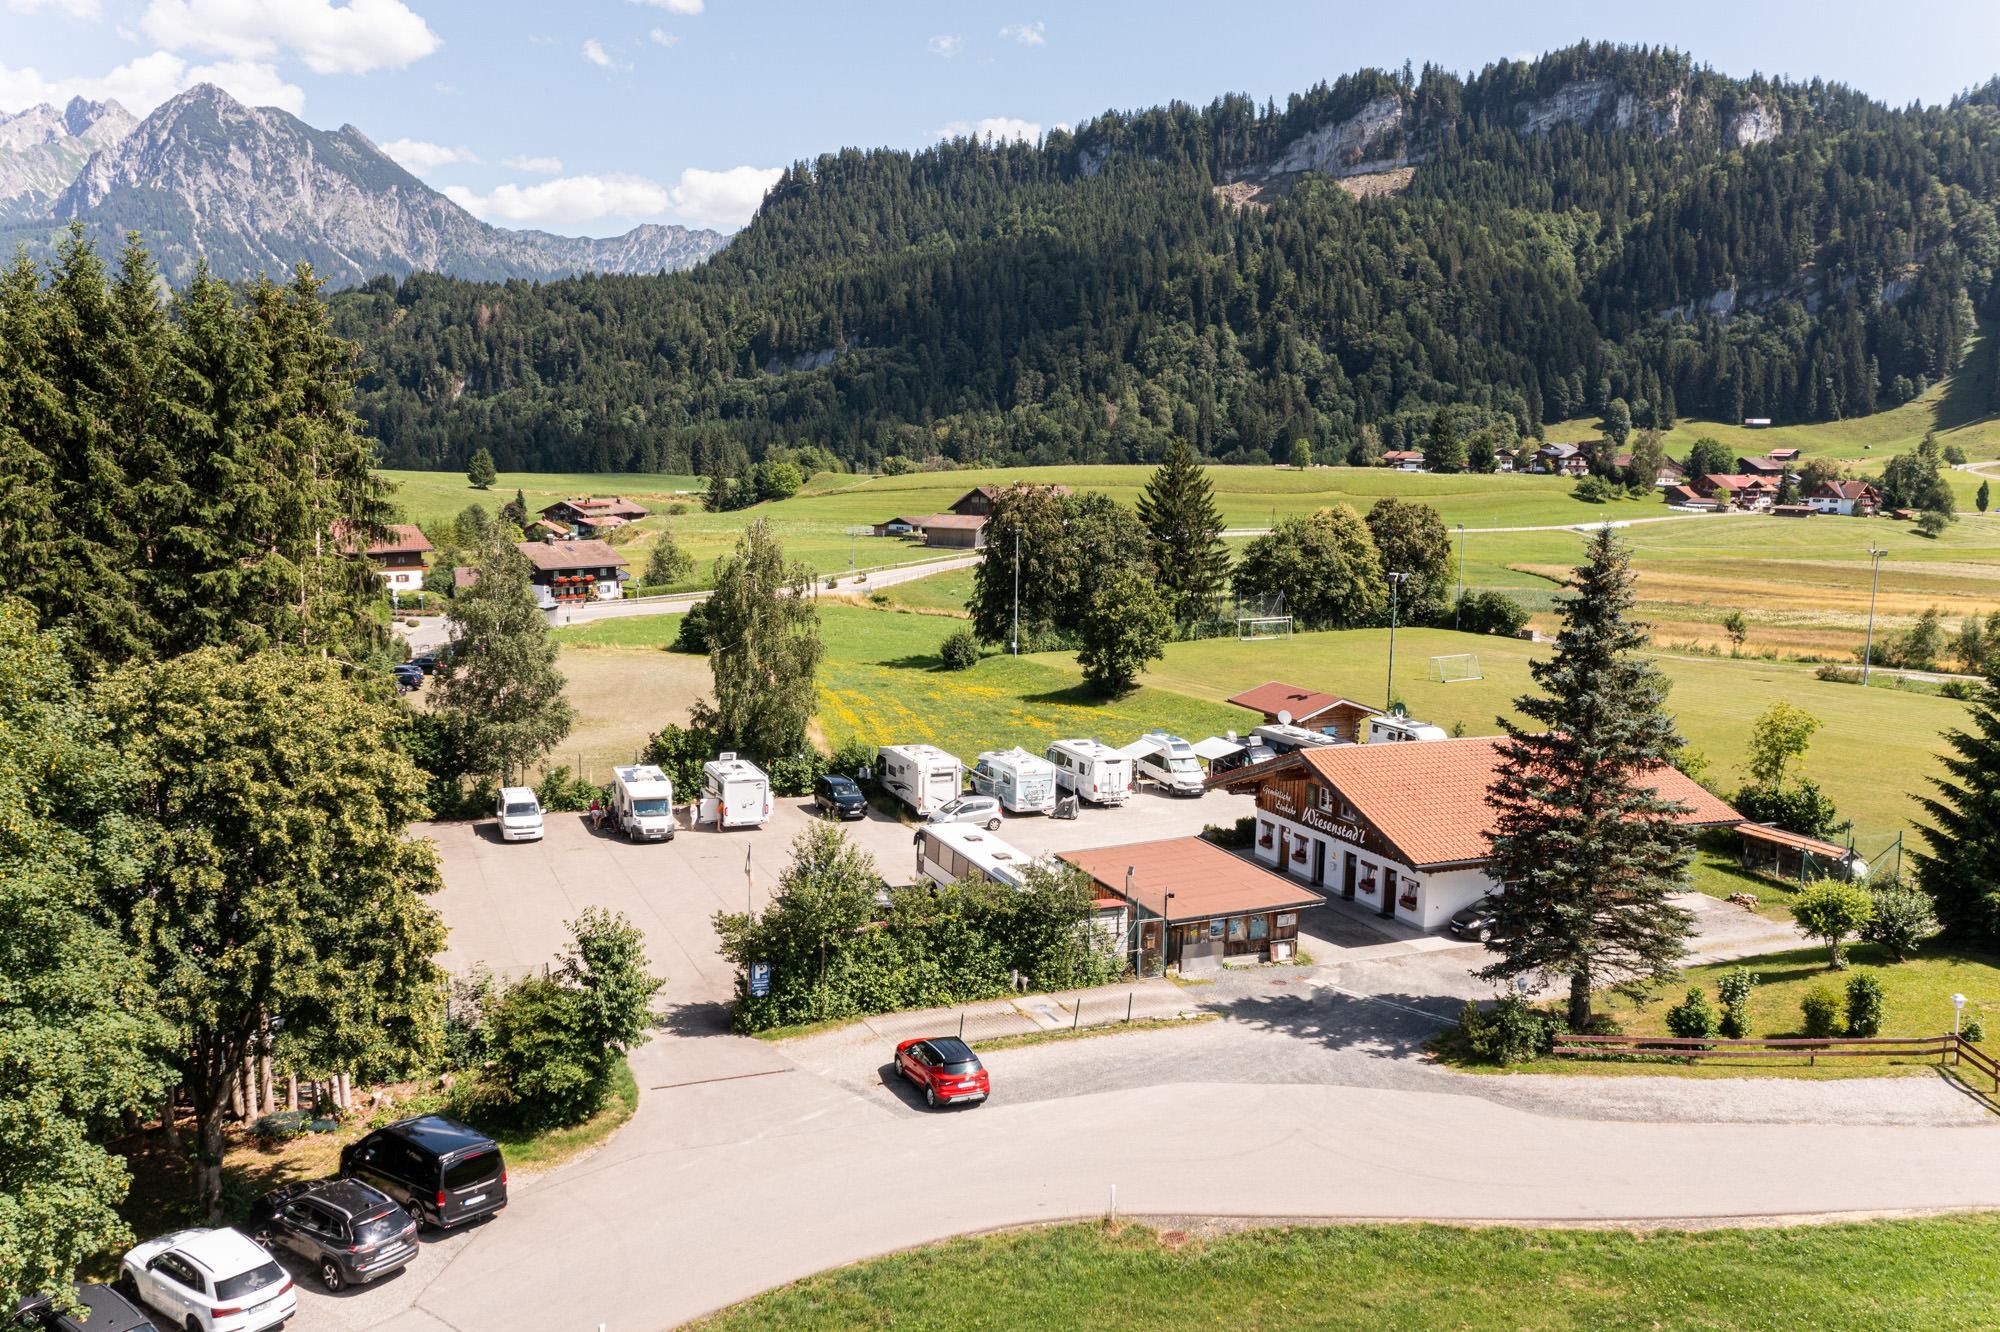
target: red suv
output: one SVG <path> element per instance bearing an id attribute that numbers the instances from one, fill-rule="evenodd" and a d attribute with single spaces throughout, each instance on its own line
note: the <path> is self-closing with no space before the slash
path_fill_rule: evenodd
<path id="1" fill-rule="evenodd" d="M 989 1075 L 974 1052 L 957 1036 L 909 1039 L 898 1044 L 895 1063 L 898 1074 L 924 1089 L 926 1105 L 931 1107 L 956 1102 L 981 1103 L 990 1095 Z"/>

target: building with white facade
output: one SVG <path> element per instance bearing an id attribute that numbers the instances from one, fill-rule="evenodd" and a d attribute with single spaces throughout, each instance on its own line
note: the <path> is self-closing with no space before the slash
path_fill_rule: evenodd
<path id="1" fill-rule="evenodd" d="M 1453 913 L 1496 887 L 1487 871 L 1493 812 L 1485 797 L 1501 765 L 1500 738 L 1441 739 L 1420 744 L 1350 745 L 1302 750 L 1209 779 L 1209 785 L 1256 793 L 1256 831 L 1251 854 L 1263 864 L 1322 891 L 1423 930 L 1441 929 Z M 1654 789 L 1690 809 L 1680 822 L 1689 827 L 1734 826 L 1743 822 L 1738 812 L 1673 768 L 1656 770 Z"/>

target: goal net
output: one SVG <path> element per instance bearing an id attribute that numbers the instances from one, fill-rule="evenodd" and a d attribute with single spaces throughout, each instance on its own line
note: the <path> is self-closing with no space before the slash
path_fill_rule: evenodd
<path id="1" fill-rule="evenodd" d="M 1287 638 L 1292 634 L 1293 618 L 1287 615 L 1238 618 L 1237 625 L 1239 641 L 1257 641 Z"/>
<path id="2" fill-rule="evenodd" d="M 1479 680 L 1483 679 L 1476 654 L 1451 654 L 1430 656 L 1429 681 L 1435 683 L 1446 683 Z"/>

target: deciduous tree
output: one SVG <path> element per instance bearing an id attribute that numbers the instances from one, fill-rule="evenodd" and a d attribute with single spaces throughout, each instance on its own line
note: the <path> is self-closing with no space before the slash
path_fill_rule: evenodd
<path id="1" fill-rule="evenodd" d="M 1434 623 L 1451 603 L 1453 584 L 1451 538 L 1437 510 L 1430 505 L 1387 496 L 1370 507 L 1365 522 L 1377 550 L 1384 573 L 1399 571 L 1410 575 L 1400 591 L 1401 613 L 1406 623 Z"/>
<path id="2" fill-rule="evenodd" d="M 1809 748 L 1812 736 L 1824 726 L 1821 720 L 1793 704 L 1780 700 L 1761 713 L 1752 724 L 1749 740 L 1747 770 L 1754 783 L 1776 786 L 1789 778 L 1795 765 L 1802 762 Z"/>
<path id="3" fill-rule="evenodd" d="M 567 735 L 574 713 L 564 694 L 565 680 L 557 666 L 558 651 L 532 592 L 526 559 L 510 545 L 491 546 L 481 563 L 478 581 L 454 596 L 448 614 L 453 640 L 451 665 L 437 677 L 433 709 L 445 717 L 467 772 L 501 781 L 519 777 Z"/>
<path id="4" fill-rule="evenodd" d="M 1129 564 L 1117 568 L 1097 582 L 1091 612 L 1084 617 L 1077 630 L 1081 643 L 1078 658 L 1086 683 L 1102 695 L 1119 695 L 1133 688 L 1141 671 L 1151 662 L 1162 657 L 1174 625 L 1165 594 L 1157 587 L 1149 569 Z"/>
<path id="5" fill-rule="evenodd" d="M 1283 517 L 1272 532 L 1253 539 L 1245 548 L 1233 576 L 1237 595 L 1281 595 L 1286 609 L 1302 626 L 1342 628 L 1370 623 L 1387 613 L 1387 591 L 1381 559 L 1365 522 L 1350 506 L 1338 505 L 1304 516 Z"/>
<path id="6" fill-rule="evenodd" d="M 1627 987 L 1670 979 L 1685 953 L 1692 918 L 1669 898 L 1682 887 L 1693 852 L 1689 835 L 1675 820 L 1686 808 L 1659 795 L 1655 783 L 1683 745 L 1664 704 L 1668 681 L 1642 652 L 1647 640 L 1643 627 L 1630 622 L 1635 586 L 1627 552 L 1608 529 L 1600 529 L 1558 603 L 1562 625 L 1552 658 L 1530 664 L 1539 692 L 1514 700 L 1528 727 L 1503 718 L 1502 762 L 1487 798 L 1495 813 L 1490 874 L 1508 889 L 1494 898 L 1496 921 L 1488 948 L 1501 957 L 1480 973 L 1490 980 L 1526 975 L 1569 981 L 1569 1023 L 1580 1030 L 1591 1021 L 1593 988 L 1607 984 Z"/>
<path id="7" fill-rule="evenodd" d="M 782 546 L 761 518 L 749 527 L 731 555 L 716 560 L 714 592 L 706 603 L 704 619 L 713 681 L 713 702 L 703 701 L 694 710 L 695 725 L 714 733 L 725 747 L 769 758 L 794 754 L 805 746 L 807 729 L 816 707 L 816 672 L 823 655 L 817 607 L 807 594 L 813 577 L 805 564 L 785 562 Z"/>
<path id="8" fill-rule="evenodd" d="M 676 584 L 686 580 L 694 571 L 694 561 L 679 544 L 670 527 L 663 522 L 654 542 L 649 550 L 644 580 L 648 587 L 661 587 Z"/>

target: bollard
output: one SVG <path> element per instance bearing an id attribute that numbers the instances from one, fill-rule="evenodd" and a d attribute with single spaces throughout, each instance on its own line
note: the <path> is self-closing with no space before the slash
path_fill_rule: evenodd
<path id="1" fill-rule="evenodd" d="M 1132 1021 L 1134 992 L 1128 990 L 1128 1011 L 1126 1021 L 1128 1024 Z"/>
<path id="2" fill-rule="evenodd" d="M 1080 997 L 1075 1006 L 1073 1013 L 1072 1029 L 1074 1030 L 1079 1026 L 1082 1003 Z"/>
<path id="3" fill-rule="evenodd" d="M 965 1028 L 965 1012 L 961 1009 L 961 1018 L 959 1030 L 959 1037 L 962 1042 Z"/>

